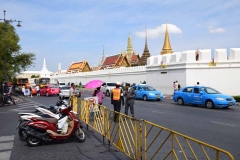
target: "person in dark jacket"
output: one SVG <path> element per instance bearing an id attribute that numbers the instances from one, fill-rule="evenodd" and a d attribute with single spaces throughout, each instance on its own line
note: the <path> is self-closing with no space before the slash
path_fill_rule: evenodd
<path id="1" fill-rule="evenodd" d="M 134 100 L 135 94 L 136 96 L 135 89 L 131 87 L 130 88 L 130 84 L 126 84 L 127 89 L 125 93 L 124 94 L 125 98 L 126 96 L 125 101 L 125 114 L 128 115 L 128 111 L 130 107 L 131 116 L 134 118 Z"/>

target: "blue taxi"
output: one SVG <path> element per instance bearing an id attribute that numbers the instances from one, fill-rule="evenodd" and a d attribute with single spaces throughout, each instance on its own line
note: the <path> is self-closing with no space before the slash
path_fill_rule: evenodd
<path id="1" fill-rule="evenodd" d="M 135 99 L 142 99 L 146 101 L 147 100 L 157 100 L 159 101 L 163 99 L 164 98 L 163 94 L 152 87 L 148 85 L 144 84 L 138 84 L 132 87 L 135 89 L 135 93 L 136 93 Z"/>
<path id="2" fill-rule="evenodd" d="M 215 108 L 213 107 L 222 108 L 229 108 L 227 107 L 236 105 L 236 100 L 231 96 L 223 94 L 216 90 L 210 87 L 202 86 L 187 86 L 189 87 L 185 87 L 178 91 L 175 91 L 173 97 L 174 102 L 176 102 L 180 105 L 187 104 L 200 105 L 205 106 L 208 108 Z"/>

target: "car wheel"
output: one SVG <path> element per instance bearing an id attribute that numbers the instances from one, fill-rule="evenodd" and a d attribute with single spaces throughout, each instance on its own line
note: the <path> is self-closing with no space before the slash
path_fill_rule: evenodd
<path id="1" fill-rule="evenodd" d="M 59 97 L 60 101 L 62 98 L 60 95 Z"/>
<path id="2" fill-rule="evenodd" d="M 46 96 L 49 96 L 48 92 L 47 91 Z"/>
<path id="3" fill-rule="evenodd" d="M 110 97 L 110 93 L 107 89 L 106 94 L 106 96 Z"/>
<path id="4" fill-rule="evenodd" d="M 146 95 L 144 95 L 143 98 L 144 101 L 148 101 L 146 100 L 148 99 Z"/>
<path id="5" fill-rule="evenodd" d="M 177 100 L 177 102 L 179 105 L 183 105 L 184 103 L 184 101 L 180 96 Z"/>
<path id="6" fill-rule="evenodd" d="M 214 108 L 214 104 L 211 100 L 207 100 L 205 104 L 206 107 L 210 109 Z"/>

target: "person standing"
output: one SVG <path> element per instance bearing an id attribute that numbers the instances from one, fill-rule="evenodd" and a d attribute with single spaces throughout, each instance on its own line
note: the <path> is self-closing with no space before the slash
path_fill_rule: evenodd
<path id="1" fill-rule="evenodd" d="M 94 92 L 92 96 L 97 96 L 98 98 L 98 104 L 101 105 L 102 105 L 103 100 L 105 96 L 101 90 L 99 89 L 102 87 L 98 87 Z M 100 107 L 99 108 L 100 110 Z"/>
<path id="2" fill-rule="evenodd" d="M 122 90 L 120 88 L 120 84 L 121 86 L 120 82 L 116 82 L 116 88 L 112 89 L 111 96 L 111 104 L 113 104 L 114 110 L 116 112 L 120 112 L 121 108 L 121 102 L 122 102 L 121 98 Z M 114 122 L 117 122 L 118 117 L 118 113 L 114 113 Z"/>
<path id="3" fill-rule="evenodd" d="M 176 81 L 175 84 L 175 91 L 178 91 L 178 81 Z"/>
<path id="4" fill-rule="evenodd" d="M 36 86 L 37 96 L 40 96 L 40 90 L 39 85 Z"/>
<path id="5" fill-rule="evenodd" d="M 128 115 L 128 112 L 130 106 L 130 108 L 131 115 L 134 119 L 134 98 L 136 94 L 135 95 L 135 91 L 132 87 L 131 89 L 129 82 L 127 85 L 126 83 L 126 88 L 127 88 L 126 92 L 124 94 L 125 98 L 126 96 L 125 101 L 125 114 Z"/>
<path id="6" fill-rule="evenodd" d="M 25 95 L 25 86 L 22 86 L 22 93 L 24 97 Z"/>
<path id="7" fill-rule="evenodd" d="M 82 83 L 80 81 L 79 86 L 81 89 L 82 87 Z"/>
<path id="8" fill-rule="evenodd" d="M 32 88 L 33 87 L 29 86 L 30 97 L 32 98 L 33 97 L 32 94 Z"/>

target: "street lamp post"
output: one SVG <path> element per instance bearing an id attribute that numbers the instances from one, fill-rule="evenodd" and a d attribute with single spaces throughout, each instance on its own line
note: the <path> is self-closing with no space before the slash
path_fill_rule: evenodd
<path id="1" fill-rule="evenodd" d="M 17 27 L 21 27 L 21 24 L 19 24 L 23 21 L 11 20 L 12 19 L 8 20 L 5 18 L 6 12 L 4 9 L 3 13 L 4 11 L 4 19 L 0 19 L 1 20 L 5 21 L 4 22 L 4 41 L 5 39 L 4 48 L 4 81 L 2 85 L 3 85 L 2 88 L 2 93 L 6 93 L 7 91 L 7 85 L 8 79 L 7 72 L 7 68 L 6 61 L 7 63 L 6 48 L 6 43 L 5 45 L 6 41 L 6 34 L 7 24 L 15 22 L 18 22 Z"/>

